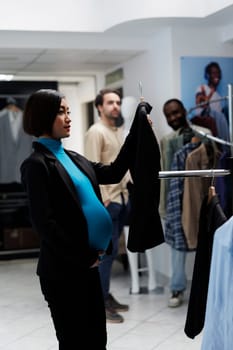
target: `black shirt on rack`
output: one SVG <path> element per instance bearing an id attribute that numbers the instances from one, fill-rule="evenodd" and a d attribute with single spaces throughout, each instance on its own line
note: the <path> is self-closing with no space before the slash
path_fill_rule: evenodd
<path id="1" fill-rule="evenodd" d="M 195 259 L 191 288 L 184 332 L 190 338 L 194 338 L 202 331 L 204 324 L 207 299 L 209 279 L 214 234 L 217 228 L 221 226 L 227 219 L 220 205 L 219 200 L 217 195 L 214 195 L 208 203 L 208 196 L 205 197 L 202 203 L 200 214 L 199 226 L 198 241 Z"/>

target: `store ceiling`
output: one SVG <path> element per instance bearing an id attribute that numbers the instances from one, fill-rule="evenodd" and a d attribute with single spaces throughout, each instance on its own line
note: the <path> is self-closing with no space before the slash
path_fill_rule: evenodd
<path id="1" fill-rule="evenodd" d="M 101 71 L 108 71 L 117 65 L 121 64 L 131 59 L 149 48 L 150 39 L 162 29 L 168 27 L 186 26 L 209 27 L 218 27 L 220 31 L 227 27 L 232 37 L 227 37 L 228 42 L 233 41 L 233 30 L 229 30 L 233 24 L 233 5 L 213 15 L 200 19 L 189 18 L 175 19 L 150 19 L 134 21 L 121 24 L 110 29 L 103 33 L 65 33 L 25 32 L 0 32 L 0 73 L 13 74 L 17 80 L 23 77 L 32 78 L 37 77 L 43 79 L 44 77 L 61 78 L 65 77 L 71 80 L 80 81 Z"/>
<path id="2" fill-rule="evenodd" d="M 65 77 L 76 80 L 76 76 L 80 81 L 92 75 L 99 71 L 107 70 L 116 65 L 126 61 L 138 54 L 140 50 L 117 50 L 75 49 L 27 49 L 4 49 L 0 48 L 0 73 L 11 74 L 15 75 L 15 78 L 24 76 L 29 78 L 37 76 L 42 78 L 47 76 L 54 77 Z"/>

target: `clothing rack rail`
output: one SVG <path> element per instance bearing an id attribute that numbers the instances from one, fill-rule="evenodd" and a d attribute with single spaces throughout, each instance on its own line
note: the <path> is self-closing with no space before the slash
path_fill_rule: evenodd
<path id="1" fill-rule="evenodd" d="M 194 124 L 192 124 L 187 118 L 187 122 L 189 126 L 195 133 L 196 134 L 206 138 L 213 141 L 230 147 L 233 148 L 233 143 L 231 142 L 226 141 L 220 138 L 213 136 L 202 131 L 197 129 Z"/>
<path id="2" fill-rule="evenodd" d="M 205 170 L 191 170 L 167 171 L 160 171 L 158 176 L 160 179 L 165 178 L 184 177 L 212 177 L 214 178 L 219 176 L 223 176 L 230 175 L 231 173 L 231 171 L 226 169 L 209 169 Z"/>

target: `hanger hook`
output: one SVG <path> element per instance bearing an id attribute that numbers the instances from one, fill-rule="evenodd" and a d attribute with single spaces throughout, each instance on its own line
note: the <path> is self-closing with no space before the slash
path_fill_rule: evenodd
<path id="1" fill-rule="evenodd" d="M 211 186 L 214 186 L 215 177 L 214 174 L 214 169 L 212 169 L 212 175 Z"/>
<path id="2" fill-rule="evenodd" d="M 144 99 L 142 92 L 142 83 L 143 82 L 139 81 L 139 90 L 140 100 L 141 102 L 145 100 Z"/>

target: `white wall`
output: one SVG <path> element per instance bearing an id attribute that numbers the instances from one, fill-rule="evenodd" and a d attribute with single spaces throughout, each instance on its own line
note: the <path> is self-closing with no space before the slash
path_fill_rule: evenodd
<path id="1" fill-rule="evenodd" d="M 90 78 L 84 82 L 79 84 L 71 83 L 59 83 L 59 90 L 64 93 L 68 102 L 70 108 L 72 121 L 71 126 L 71 134 L 69 138 L 64 140 L 64 145 L 65 147 L 76 151 L 82 154 L 84 153 L 84 134 L 86 130 L 86 116 L 85 112 L 84 104 L 93 100 L 94 100 L 96 93 L 96 78 L 94 77 Z"/>
<path id="2" fill-rule="evenodd" d="M 156 134 L 159 138 L 161 137 L 170 130 L 161 112 L 164 101 L 174 94 L 173 80 L 174 73 L 172 67 L 173 56 L 172 47 L 172 39 L 170 30 L 169 28 L 158 33 L 151 42 L 151 48 L 148 52 L 136 57 L 128 62 L 123 66 L 125 78 L 124 83 L 124 92 L 126 96 L 129 95 L 135 96 L 139 100 L 139 81 L 142 81 L 143 95 L 145 101 L 149 102 L 153 108 L 151 114 Z"/>

